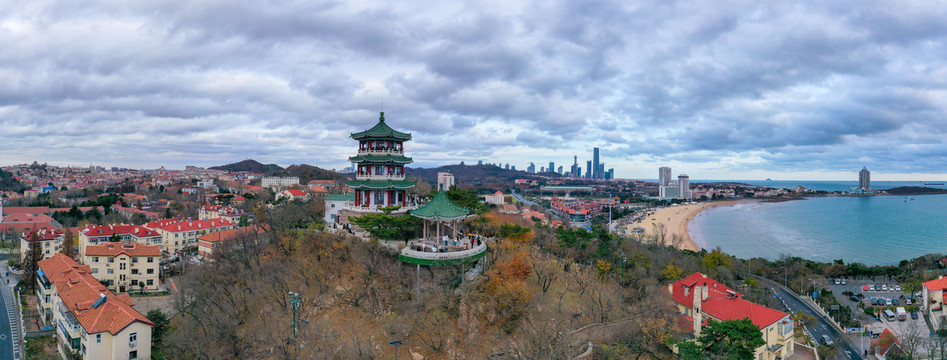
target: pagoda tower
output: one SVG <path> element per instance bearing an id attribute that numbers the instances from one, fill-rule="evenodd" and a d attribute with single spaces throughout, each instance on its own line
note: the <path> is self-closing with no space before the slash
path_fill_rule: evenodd
<path id="1" fill-rule="evenodd" d="M 355 190 L 354 211 L 378 211 L 379 207 L 396 206 L 403 210 L 408 207 L 407 196 L 407 190 L 416 186 L 413 181 L 405 180 L 404 166 L 412 162 L 411 158 L 404 156 L 404 142 L 411 140 L 411 134 L 397 131 L 391 128 L 385 123 L 384 112 L 380 112 L 379 122 L 370 129 L 350 135 L 359 142 L 358 156 L 349 157 L 349 161 L 355 164 L 356 172 L 356 179 L 346 184 Z"/>

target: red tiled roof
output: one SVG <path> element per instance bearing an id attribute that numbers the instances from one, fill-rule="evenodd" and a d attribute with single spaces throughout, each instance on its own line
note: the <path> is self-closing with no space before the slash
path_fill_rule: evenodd
<path id="1" fill-rule="evenodd" d="M 310 191 L 316 193 L 328 193 L 328 188 L 327 190 L 324 186 L 318 185 L 310 185 Z"/>
<path id="2" fill-rule="evenodd" d="M 306 196 L 306 193 L 301 190 L 295 189 L 289 189 L 291 190 L 286 190 L 287 193 L 293 196 L 297 197 L 301 197 Z"/>
<path id="3" fill-rule="evenodd" d="M 923 286 L 929 291 L 934 291 L 943 290 L 947 289 L 947 278 L 938 278 L 940 279 L 931 280 L 923 283 Z"/>
<path id="4" fill-rule="evenodd" d="M 672 292 L 671 296 L 673 300 L 689 308 L 693 308 L 693 291 L 701 291 L 702 286 L 708 286 L 707 298 L 701 301 L 701 311 L 709 316 L 722 321 L 749 318 L 753 323 L 761 328 L 768 326 L 787 316 L 789 314 L 742 299 L 743 295 L 708 277 L 698 272 L 691 275 L 672 284 Z M 683 294 L 686 287 L 688 291 L 687 295 Z"/>
<path id="5" fill-rule="evenodd" d="M 36 231 L 38 239 L 42 241 L 52 240 L 60 236 L 63 236 L 63 232 L 56 229 L 51 229 L 43 228 Z M 33 231 L 31 230 L 24 233 L 22 238 L 29 242 L 32 239 Z"/>
<path id="6" fill-rule="evenodd" d="M 87 226 L 80 231 L 88 237 L 90 238 L 105 237 L 109 237 L 113 235 L 122 235 L 126 234 L 141 238 L 144 237 L 157 237 L 161 236 L 156 232 L 143 226 L 122 224 L 120 225 L 110 225 L 106 226 L 92 225 Z"/>
<path id="7" fill-rule="evenodd" d="M 260 226 L 250 226 L 252 227 L 247 227 L 232 229 L 228 229 L 210 233 L 201 236 L 198 240 L 213 243 L 229 240 L 243 233 L 251 233 L 262 234 L 265 230 Z"/>
<path id="8" fill-rule="evenodd" d="M 46 228 L 53 229 L 58 227 L 52 224 L 56 221 L 47 215 L 43 214 L 21 213 L 15 213 L 13 214 L 7 215 L 0 219 L 0 231 L 12 230 L 19 232 L 25 232 L 35 228 L 38 229 Z"/>
<path id="9" fill-rule="evenodd" d="M 3 214 L 50 214 L 51 212 L 49 206 L 43 206 L 39 207 L 3 207 Z"/>
<path id="10" fill-rule="evenodd" d="M 133 302 L 128 295 L 116 295 L 107 289 L 90 274 L 90 267 L 86 265 L 79 265 L 72 259 L 62 254 L 57 254 L 49 259 L 40 261 L 38 265 L 49 281 L 55 284 L 56 293 L 75 316 L 87 333 L 91 334 L 107 331 L 111 334 L 115 335 L 134 322 L 141 322 L 150 326 L 156 326 L 139 312 L 132 308 Z M 99 298 L 104 296 L 107 300 L 96 308 L 92 306 Z"/>
<path id="11" fill-rule="evenodd" d="M 132 257 L 141 256 L 160 256 L 161 252 L 159 246 L 146 245 L 135 242 L 121 243 L 123 242 L 111 242 L 102 244 L 86 246 L 86 256 L 109 256 L 113 257 L 122 254 Z"/>
<path id="12" fill-rule="evenodd" d="M 892 346 L 900 347 L 900 342 L 889 329 L 885 328 L 878 338 L 870 340 L 870 348 L 881 354 L 886 355 L 889 350 Z"/>
<path id="13" fill-rule="evenodd" d="M 231 221 L 218 218 L 206 220 L 189 220 L 178 218 L 174 219 L 166 219 L 153 221 L 146 224 L 144 226 L 151 229 L 160 229 L 171 232 L 180 232 L 230 226 L 235 225 Z"/>

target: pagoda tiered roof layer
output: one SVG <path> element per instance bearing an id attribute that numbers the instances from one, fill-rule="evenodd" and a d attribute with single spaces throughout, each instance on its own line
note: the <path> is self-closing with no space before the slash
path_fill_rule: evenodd
<path id="1" fill-rule="evenodd" d="M 411 215 L 428 220 L 452 220 L 466 217 L 471 212 L 466 208 L 462 207 L 455 204 L 448 198 L 445 191 L 439 191 L 431 202 L 411 212 Z"/>
<path id="2" fill-rule="evenodd" d="M 411 158 L 401 155 L 388 154 L 382 155 L 375 155 L 370 154 L 366 155 L 360 155 L 351 157 L 347 160 L 350 162 L 359 163 L 365 162 L 372 163 L 388 163 L 407 164 L 413 162 Z"/>
<path id="3" fill-rule="evenodd" d="M 415 182 L 408 180 L 354 180 L 346 183 L 347 186 L 358 189 L 393 189 L 402 190 L 411 188 L 415 186 Z"/>
<path id="4" fill-rule="evenodd" d="M 381 112 L 379 122 L 373 127 L 367 130 L 360 132 L 351 134 L 351 137 L 356 140 L 367 139 L 371 138 L 374 139 L 392 139 L 404 141 L 407 141 L 411 139 L 411 134 L 397 131 L 387 126 L 384 121 L 384 112 Z"/>

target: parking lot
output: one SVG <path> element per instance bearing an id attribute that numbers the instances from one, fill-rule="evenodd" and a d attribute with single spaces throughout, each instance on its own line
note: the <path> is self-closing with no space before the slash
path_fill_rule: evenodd
<path id="1" fill-rule="evenodd" d="M 915 295 L 900 291 L 892 290 L 891 287 L 901 285 L 894 282 L 877 282 L 869 280 L 847 280 L 845 285 L 836 285 L 832 280 L 830 284 L 820 284 L 826 288 L 830 289 L 841 304 L 853 307 L 856 319 L 867 325 L 874 334 L 878 334 L 887 328 L 897 336 L 901 338 L 901 334 L 915 334 L 919 333 L 926 334 L 930 332 L 920 310 L 917 319 L 913 319 L 909 310 L 904 321 L 895 320 L 889 322 L 883 314 L 879 320 L 869 316 L 863 311 L 864 307 L 872 307 L 871 299 L 891 300 L 893 304 L 889 305 L 874 306 L 878 308 L 882 307 L 907 307 L 912 305 L 919 306 L 919 301 L 914 300 L 911 305 L 906 304 L 908 297 Z M 856 303 L 851 300 L 849 295 L 843 295 L 846 290 L 858 295 L 864 295 L 863 299 Z M 883 284 L 888 290 L 864 290 L 865 285 L 874 285 L 879 289 Z M 898 304 L 894 306 L 894 300 L 897 300 Z"/>

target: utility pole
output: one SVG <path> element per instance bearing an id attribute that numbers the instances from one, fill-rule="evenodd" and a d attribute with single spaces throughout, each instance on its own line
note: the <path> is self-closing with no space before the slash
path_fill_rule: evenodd
<path id="1" fill-rule="evenodd" d="M 301 298 L 299 294 L 294 292 L 288 292 L 288 299 L 293 309 L 293 318 L 292 322 L 293 338 L 295 339 L 297 336 L 296 322 L 297 314 L 296 310 L 300 303 Z"/>

